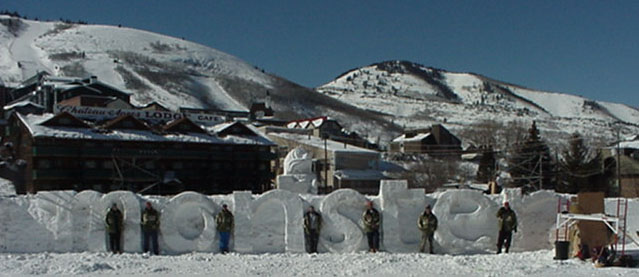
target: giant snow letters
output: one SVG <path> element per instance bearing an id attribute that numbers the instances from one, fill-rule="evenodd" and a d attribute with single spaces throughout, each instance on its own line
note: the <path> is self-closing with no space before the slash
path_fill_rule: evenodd
<path id="1" fill-rule="evenodd" d="M 35 195 L 0 198 L 0 252 L 79 252 L 84 251 L 101 252 L 107 249 L 104 218 L 109 205 L 115 203 L 122 209 L 125 220 L 123 246 L 124 252 L 142 252 L 140 216 L 145 201 L 151 201 L 156 209 L 161 212 L 160 246 L 162 254 L 177 254 L 189 252 L 218 252 L 218 238 L 214 219 L 224 203 L 228 204 L 235 217 L 235 228 L 231 243 L 232 251 L 243 253 L 304 252 L 303 213 L 311 203 L 321 212 L 324 222 L 320 235 L 319 252 L 348 253 L 366 250 L 366 240 L 362 230 L 361 216 L 365 208 L 365 200 L 372 200 L 382 216 L 381 242 L 382 250 L 393 252 L 417 252 L 421 234 L 416 226 L 417 218 L 427 204 L 432 205 L 434 214 L 439 218 L 439 226 L 435 234 L 435 253 L 485 253 L 494 251 L 497 232 L 496 211 L 507 198 L 519 218 L 519 232 L 514 234 L 512 250 L 521 251 L 551 248 L 557 195 L 543 190 L 524 197 L 517 191 L 507 190 L 499 196 L 488 196 L 476 191 L 466 190 L 453 190 L 426 195 L 420 189 L 408 189 L 406 183 L 399 181 L 384 181 L 379 196 L 365 196 L 351 189 L 337 190 L 326 196 L 301 195 L 282 190 L 275 190 L 259 195 L 253 195 L 249 192 L 236 192 L 230 195 L 207 196 L 193 192 L 185 192 L 173 197 L 144 197 L 131 192 L 119 191 L 103 194 L 92 191 L 75 192 L 69 191 L 41 192 Z M 629 229 L 637 229 L 636 222 L 628 221 Z M 616 205 L 616 201 L 606 201 L 607 206 Z M 630 207 L 636 206 L 637 200 L 631 200 Z"/>

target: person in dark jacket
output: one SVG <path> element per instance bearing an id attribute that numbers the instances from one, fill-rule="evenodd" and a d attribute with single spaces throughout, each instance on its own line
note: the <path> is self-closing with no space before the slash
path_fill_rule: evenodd
<path id="1" fill-rule="evenodd" d="M 108 234 L 109 238 L 109 244 L 110 250 L 114 253 L 122 253 L 121 246 L 121 236 L 123 229 L 123 216 L 122 212 L 118 208 L 115 202 L 111 207 L 107 213 L 105 223 L 106 221 L 106 230 Z"/>
<path id="2" fill-rule="evenodd" d="M 152 206 L 151 202 L 146 202 L 146 207 L 142 213 L 141 218 L 141 226 L 143 233 L 143 246 L 144 252 L 149 252 L 149 244 L 152 244 L 153 253 L 157 255 L 159 254 L 158 239 L 158 235 L 160 224 L 160 216 L 158 212 Z"/>
<path id="3" fill-rule="evenodd" d="M 308 253 L 317 253 L 317 249 L 319 238 L 319 233 L 321 228 L 322 222 L 322 218 L 320 214 L 315 210 L 313 206 L 309 206 L 308 211 L 304 215 L 304 223 L 305 239 Z"/>
<path id="4" fill-rule="evenodd" d="M 434 255 L 433 246 L 433 235 L 437 228 L 438 221 L 436 216 L 432 213 L 430 205 L 427 205 L 424 212 L 419 216 L 417 224 L 419 229 L 422 233 L 422 236 L 420 244 L 420 252 L 425 252 L 426 242 L 429 246 L 429 253 Z"/>
<path id="5" fill-rule="evenodd" d="M 220 237 L 219 246 L 221 253 L 229 253 L 229 247 L 230 237 L 233 231 L 234 227 L 234 219 L 233 215 L 229 210 L 227 205 L 223 203 L 223 209 L 217 214 L 216 219 L 216 227 L 218 231 Z"/>
<path id="6" fill-rule="evenodd" d="M 497 250 L 497 254 L 501 253 L 502 247 L 503 245 L 505 248 L 505 252 L 508 253 L 511 244 L 512 236 L 512 231 L 517 232 L 517 218 L 515 213 L 510 207 L 508 202 L 504 202 L 504 206 L 500 208 L 497 213 L 498 222 L 498 226 L 499 234 L 498 232 Z"/>
<path id="7" fill-rule="evenodd" d="M 364 230 L 366 234 L 369 248 L 369 252 L 375 253 L 375 252 L 379 251 L 379 230 L 381 218 L 379 213 L 373 206 L 373 201 L 368 201 L 366 205 L 367 207 L 366 211 L 363 213 L 362 218 L 364 225 Z"/>

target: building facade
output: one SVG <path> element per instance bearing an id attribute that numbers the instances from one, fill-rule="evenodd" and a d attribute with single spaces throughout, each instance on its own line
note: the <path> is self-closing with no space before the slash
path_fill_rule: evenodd
<path id="1" fill-rule="evenodd" d="M 203 127 L 186 118 L 177 119 L 162 125 L 151 125 L 130 115 L 123 115 L 100 123 L 82 120 L 68 113 L 51 114 L 47 113 L 41 115 L 13 113 L 5 130 L 6 141 L 16 146 L 13 154 L 15 158 L 26 161 L 27 167 L 24 186 L 16 187 L 17 193 L 33 193 L 44 190 L 83 190 L 90 189 L 102 192 L 124 190 L 152 194 L 176 194 L 187 189 L 206 194 L 228 193 L 235 190 L 247 190 L 257 193 L 270 189 L 273 176 L 270 164 L 275 157 L 271 150 L 275 146 L 272 141 L 261 135 L 255 129 L 238 122 L 227 123 L 209 127 Z"/>

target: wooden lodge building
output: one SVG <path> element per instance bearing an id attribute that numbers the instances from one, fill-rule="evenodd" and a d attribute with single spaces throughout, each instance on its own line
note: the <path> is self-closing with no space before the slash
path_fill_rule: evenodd
<path id="1" fill-rule="evenodd" d="M 90 189 L 102 192 L 122 190 L 153 194 L 176 194 L 187 189 L 206 194 L 228 193 L 234 190 L 248 190 L 258 193 L 270 188 L 273 175 L 270 164 L 275 157 L 271 150 L 273 142 L 261 135 L 254 129 L 239 122 L 235 122 L 204 128 L 185 118 L 177 119 L 166 124 L 153 126 L 130 115 L 124 115 L 102 122 L 91 122 L 80 119 L 67 112 L 56 114 L 46 113 L 41 115 L 13 113 L 6 131 L 9 140 L 15 147 L 15 157 L 26 161 L 27 167 L 24 187 L 16 187 L 18 193 L 33 193 L 43 190 L 83 190 Z"/>
<path id="2" fill-rule="evenodd" d="M 18 161 L 26 167 L 14 183 L 17 193 L 33 193 L 44 190 L 93 190 L 104 192 L 123 190 L 151 194 L 175 194 L 187 190 L 208 194 L 222 194 L 237 190 L 249 190 L 257 194 L 270 188 L 274 176 L 271 163 L 276 157 L 273 152 L 276 145 L 253 126 L 230 119 L 233 112 L 222 111 L 218 114 L 212 114 L 205 111 L 193 112 L 186 111 L 172 112 L 158 103 L 152 103 L 143 107 L 135 107 L 130 104 L 130 93 L 119 90 L 101 82 L 94 77 L 83 79 L 51 76 L 43 71 L 9 91 L 3 91 L 4 107 L 6 123 L 2 143 L 11 147 L 2 146 L 2 158 L 6 161 Z"/>

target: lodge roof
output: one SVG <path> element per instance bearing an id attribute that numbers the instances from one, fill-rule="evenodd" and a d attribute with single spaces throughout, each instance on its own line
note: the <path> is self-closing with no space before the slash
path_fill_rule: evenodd
<path id="1" fill-rule="evenodd" d="M 147 130 L 118 128 L 113 125 L 111 129 L 107 131 L 103 128 L 93 127 L 88 128 L 84 127 L 66 126 L 62 126 L 54 124 L 43 124 L 56 116 L 49 113 L 41 115 L 30 114 L 24 115 L 16 113 L 15 116 L 28 130 L 31 136 L 35 138 L 44 137 L 62 139 L 99 140 L 103 141 L 112 140 L 162 142 L 177 142 L 200 143 L 223 144 L 246 144 L 271 146 L 275 144 L 256 129 L 245 126 L 253 133 L 249 134 L 246 133 L 238 134 L 230 132 L 223 137 L 219 136 L 216 132 L 210 132 L 216 127 L 207 128 L 199 127 L 206 132 L 180 132 L 162 133 L 148 129 Z M 117 122 L 121 121 L 128 117 L 121 117 Z M 69 114 L 65 116 L 74 117 Z"/>

